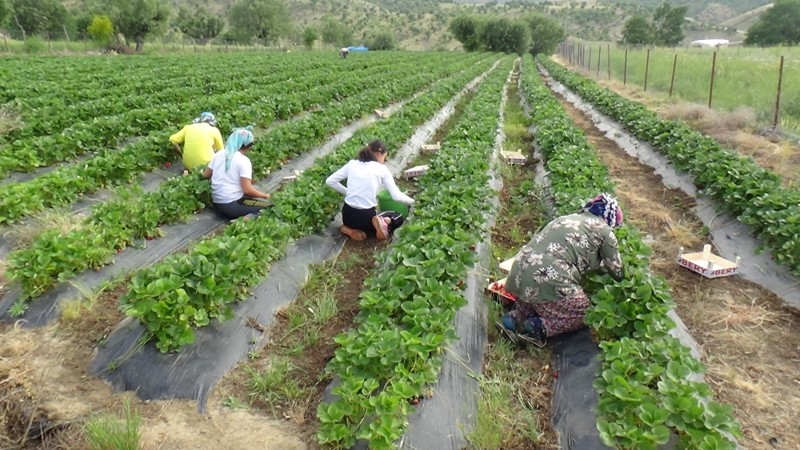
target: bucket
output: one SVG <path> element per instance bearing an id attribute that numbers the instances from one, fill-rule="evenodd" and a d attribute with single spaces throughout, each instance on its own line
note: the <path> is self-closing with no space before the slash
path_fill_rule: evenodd
<path id="1" fill-rule="evenodd" d="M 379 211 L 395 211 L 407 217 L 409 210 L 409 206 L 403 203 L 398 202 L 392 199 L 391 195 L 388 190 L 385 189 L 377 194 L 378 206 Z"/>

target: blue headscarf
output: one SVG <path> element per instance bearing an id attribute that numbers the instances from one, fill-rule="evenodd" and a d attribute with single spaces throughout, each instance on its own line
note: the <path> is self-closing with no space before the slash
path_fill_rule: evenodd
<path id="1" fill-rule="evenodd" d="M 609 194 L 605 193 L 602 193 L 586 204 L 582 209 L 604 219 L 609 226 L 614 227 L 621 227 L 623 220 L 623 213 L 616 199 Z"/>
<path id="2" fill-rule="evenodd" d="M 235 128 L 228 138 L 225 145 L 225 171 L 227 172 L 230 167 L 232 156 L 243 147 L 248 145 L 254 142 L 254 136 L 252 132 L 252 125 L 244 128 Z"/>
<path id="3" fill-rule="evenodd" d="M 209 112 L 202 112 L 199 116 L 193 120 L 193 123 L 196 123 L 205 122 L 212 126 L 216 127 L 216 119 L 213 113 Z"/>

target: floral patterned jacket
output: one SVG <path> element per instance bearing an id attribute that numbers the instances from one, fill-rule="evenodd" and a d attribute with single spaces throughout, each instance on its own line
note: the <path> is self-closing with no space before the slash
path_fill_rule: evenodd
<path id="1" fill-rule="evenodd" d="M 552 302 L 575 296 L 583 291 L 580 284 L 584 276 L 589 272 L 603 267 L 615 279 L 620 280 L 623 276 L 622 262 L 618 250 L 618 242 L 612 228 L 601 218 L 587 212 L 563 216 L 555 219 L 538 232 L 517 254 L 505 286 L 506 290 L 527 302 Z"/>

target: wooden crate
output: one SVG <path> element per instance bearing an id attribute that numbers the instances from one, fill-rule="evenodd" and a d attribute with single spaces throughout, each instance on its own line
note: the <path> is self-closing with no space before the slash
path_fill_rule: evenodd
<path id="1" fill-rule="evenodd" d="M 680 247 L 677 259 L 677 263 L 681 266 L 693 271 L 707 278 L 715 278 L 734 275 L 737 274 L 741 258 L 737 256 L 735 263 L 712 253 L 710 245 L 705 245 L 702 252 L 684 253 L 684 248 Z"/>
<path id="2" fill-rule="evenodd" d="M 417 177 L 422 175 L 428 170 L 429 166 L 427 165 L 419 165 L 421 166 L 416 166 L 408 169 L 404 171 L 404 176 L 408 179 Z"/>
<path id="3" fill-rule="evenodd" d="M 438 141 L 434 144 L 426 144 L 422 146 L 422 150 L 428 152 L 434 153 L 439 151 L 441 149 L 441 145 Z"/>
<path id="4" fill-rule="evenodd" d="M 505 160 L 509 164 L 524 164 L 528 159 L 521 152 L 517 151 L 500 151 L 501 155 Z"/>
<path id="5" fill-rule="evenodd" d="M 486 295 L 491 296 L 494 300 L 498 301 L 509 302 L 515 302 L 517 297 L 510 293 L 505 290 L 505 285 L 508 278 L 504 278 L 504 279 L 489 283 L 486 289 Z"/>
<path id="6" fill-rule="evenodd" d="M 511 268 L 513 264 L 515 258 L 513 257 L 499 264 L 499 268 L 505 273 L 510 273 Z"/>

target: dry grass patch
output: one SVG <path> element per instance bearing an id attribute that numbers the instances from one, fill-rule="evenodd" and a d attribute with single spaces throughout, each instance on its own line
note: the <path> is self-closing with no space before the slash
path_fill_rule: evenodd
<path id="1" fill-rule="evenodd" d="M 23 123 L 21 115 L 21 109 L 17 104 L 10 102 L 0 106 L 0 135 L 8 133 L 12 131 L 20 129 L 23 127 Z"/>
<path id="2" fill-rule="evenodd" d="M 42 234 L 49 231 L 56 231 L 62 234 L 66 234 L 72 231 L 85 227 L 84 223 L 85 217 L 62 210 L 45 210 L 27 223 L 12 227 L 6 232 L 6 236 L 15 242 L 15 247 L 25 247 L 29 246 Z"/>

